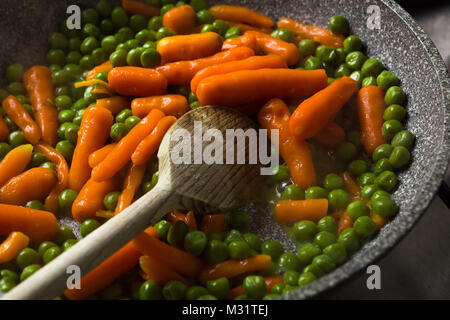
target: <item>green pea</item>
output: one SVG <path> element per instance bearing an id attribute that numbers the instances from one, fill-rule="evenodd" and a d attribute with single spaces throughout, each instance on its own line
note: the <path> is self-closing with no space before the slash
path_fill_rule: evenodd
<path id="1" fill-rule="evenodd" d="M 109 19 L 103 19 L 100 23 L 100 28 L 103 34 L 112 34 L 114 30 L 114 26 L 111 20 Z"/>
<path id="2" fill-rule="evenodd" d="M 395 135 L 391 143 L 394 148 L 397 147 L 403 147 L 409 150 L 412 150 L 415 141 L 415 137 L 410 131 L 406 130 L 402 130 Z"/>
<path id="3" fill-rule="evenodd" d="M 139 289 L 139 299 L 142 300 L 162 300 L 163 296 L 162 295 L 162 287 L 156 282 L 152 280 L 148 280 L 144 282 L 143 282 Z"/>
<path id="4" fill-rule="evenodd" d="M 391 72 L 384 70 L 378 75 L 377 80 L 377 84 L 381 89 L 385 91 L 389 89 L 390 87 L 395 86 L 399 86 L 400 82 L 397 76 L 393 75 Z"/>
<path id="5" fill-rule="evenodd" d="M 20 281 L 24 281 L 25 280 L 34 273 L 41 268 L 40 267 L 38 264 L 32 264 L 27 266 L 22 270 L 22 271 L 20 275 Z"/>
<path id="6" fill-rule="evenodd" d="M 85 98 L 80 98 L 73 104 L 72 109 L 75 110 L 81 110 L 87 108 L 89 104 L 89 100 L 88 102 Z"/>
<path id="7" fill-rule="evenodd" d="M 112 125 L 110 135 L 113 140 L 117 142 L 119 141 L 124 137 L 125 137 L 128 132 L 128 130 L 124 123 L 116 123 Z"/>
<path id="8" fill-rule="evenodd" d="M 392 165 L 390 164 L 389 159 L 385 158 L 384 158 L 382 159 L 381 159 L 375 164 L 374 171 L 375 174 L 378 175 L 385 171 L 392 171 L 393 169 Z"/>
<path id="9" fill-rule="evenodd" d="M 319 248 L 323 249 L 329 245 L 336 242 L 336 237 L 333 233 L 326 231 L 319 231 L 314 238 L 314 244 L 316 244 Z"/>
<path id="10" fill-rule="evenodd" d="M 291 286 L 295 286 L 297 285 L 300 274 L 299 272 L 293 270 L 289 270 L 284 273 L 283 278 L 284 283 Z"/>
<path id="11" fill-rule="evenodd" d="M 329 23 L 329 27 L 331 31 L 335 34 L 346 34 L 349 30 L 349 24 L 347 20 L 344 16 L 340 15 L 335 15 L 330 18 Z"/>
<path id="12" fill-rule="evenodd" d="M 325 274 L 325 272 L 316 264 L 311 263 L 311 264 L 307 266 L 303 269 L 303 273 L 310 273 L 314 275 L 317 278 L 323 277 Z"/>
<path id="13" fill-rule="evenodd" d="M 378 60 L 373 58 L 368 58 L 364 63 L 361 69 L 363 76 L 367 77 L 370 76 L 376 77 L 380 74 L 384 67 L 382 63 Z M 377 81 L 374 82 L 377 83 Z"/>
<path id="14" fill-rule="evenodd" d="M 7 278 L 11 279 L 14 283 L 17 283 L 19 281 L 19 277 L 17 273 L 11 270 L 6 269 L 2 269 L 0 272 L 0 277 L 3 278 Z"/>
<path id="15" fill-rule="evenodd" d="M 281 165 L 274 169 L 272 176 L 272 179 L 277 182 L 282 182 L 286 181 L 290 179 L 290 175 L 289 170 L 286 165 Z"/>
<path id="16" fill-rule="evenodd" d="M 360 38 L 354 35 L 349 35 L 344 41 L 344 50 L 349 53 L 355 51 L 361 51 L 363 47 L 363 44 Z"/>
<path id="17" fill-rule="evenodd" d="M 109 0 L 99 0 L 97 4 L 96 5 L 96 9 L 99 14 L 104 17 L 109 17 L 112 11 L 112 6 Z"/>
<path id="18" fill-rule="evenodd" d="M 279 258 L 278 262 L 278 266 L 283 270 L 299 270 L 301 265 L 301 264 L 296 254 L 295 254 L 291 252 L 284 252 Z"/>
<path id="19" fill-rule="evenodd" d="M 376 78 L 373 76 L 367 76 L 369 77 L 365 77 L 362 81 L 362 87 L 375 86 L 376 86 Z"/>
<path id="20" fill-rule="evenodd" d="M 197 300 L 197 299 L 206 295 L 208 295 L 208 291 L 205 287 L 199 286 L 193 286 L 189 288 L 186 293 L 186 300 Z"/>
<path id="21" fill-rule="evenodd" d="M 188 234 L 189 230 L 185 222 L 179 220 L 172 224 L 170 228 L 169 229 L 167 236 L 167 242 L 173 246 L 175 246 L 179 247 L 183 246 L 185 236 Z"/>
<path id="22" fill-rule="evenodd" d="M 271 256 L 272 261 L 277 261 L 279 257 L 283 254 L 284 250 L 281 244 L 277 241 L 273 240 L 268 240 L 270 241 L 266 241 L 261 244 L 261 253 L 264 254 Z"/>
<path id="23" fill-rule="evenodd" d="M 280 295 L 276 294 L 266 294 L 263 298 L 263 300 L 270 300 L 275 299 Z"/>
<path id="24" fill-rule="evenodd" d="M 216 240 L 220 241 L 224 241 L 224 235 L 223 231 L 222 233 L 214 232 L 216 233 L 208 233 L 207 236 L 208 241 Z"/>
<path id="25" fill-rule="evenodd" d="M 74 144 L 76 144 L 78 139 L 78 136 L 79 126 L 75 124 L 70 124 L 72 125 L 68 125 L 65 129 L 64 134 L 65 139 L 69 141 Z"/>
<path id="26" fill-rule="evenodd" d="M 390 192 L 394 190 L 397 185 L 397 177 L 394 172 L 388 171 L 384 171 L 376 178 L 375 183 L 375 184 L 383 190 Z"/>
<path id="27" fill-rule="evenodd" d="M 11 82 L 7 87 L 8 91 L 12 94 L 18 96 L 16 95 L 24 94 L 26 93 L 23 84 L 20 82 Z"/>
<path id="28" fill-rule="evenodd" d="M 64 252 L 76 244 L 79 241 L 76 239 L 69 239 L 67 240 L 62 243 L 61 247 L 63 251 Z"/>
<path id="29" fill-rule="evenodd" d="M 339 160 L 347 162 L 352 160 L 353 159 L 357 156 L 357 149 L 355 145 L 353 143 L 349 142 L 344 142 L 338 147 L 336 152 L 336 156 Z"/>
<path id="30" fill-rule="evenodd" d="M 392 153 L 389 158 L 389 162 L 390 162 L 394 169 L 401 169 L 405 167 L 409 164 L 411 157 L 411 155 L 408 149 L 403 146 L 398 146 L 393 149 Z"/>
<path id="31" fill-rule="evenodd" d="M 215 20 L 212 25 L 217 30 L 220 35 L 224 36 L 227 31 L 230 27 L 228 23 L 222 20 Z"/>
<path id="32" fill-rule="evenodd" d="M 40 153 L 33 153 L 31 163 L 32 167 L 36 167 L 39 166 L 44 163 L 46 159 L 44 154 Z"/>
<path id="33" fill-rule="evenodd" d="M 13 122 L 11 118 L 5 115 L 4 118 L 5 121 L 10 131 L 15 131 L 19 130 L 19 127 Z"/>
<path id="34" fill-rule="evenodd" d="M 337 210 L 346 208 L 350 200 L 350 197 L 348 193 L 342 189 L 335 189 L 329 193 L 328 198 L 330 207 Z"/>
<path id="35" fill-rule="evenodd" d="M 283 283 L 279 283 L 279 284 L 274 285 L 271 290 L 271 293 L 274 294 L 281 295 L 282 293 L 282 292 L 286 286 L 287 285 Z"/>
<path id="36" fill-rule="evenodd" d="M 163 297 L 167 300 L 181 300 L 185 299 L 187 289 L 186 285 L 179 281 L 170 281 L 163 287 L 162 291 Z"/>
<path id="37" fill-rule="evenodd" d="M 352 252 L 356 251 L 359 247 L 359 240 L 354 228 L 348 228 L 344 230 L 343 230 L 339 236 L 338 239 L 338 243 L 342 245 L 343 245 L 347 252 Z"/>
<path id="38" fill-rule="evenodd" d="M 320 69 L 323 67 L 322 63 L 320 59 L 316 57 L 309 57 L 305 62 L 305 66 L 303 67 L 307 70 L 313 70 Z"/>
<path id="39" fill-rule="evenodd" d="M 37 210 L 45 211 L 45 208 L 43 204 L 38 200 L 31 200 L 26 203 L 25 206 L 26 207 Z"/>
<path id="40" fill-rule="evenodd" d="M 223 277 L 218 279 L 209 281 L 206 283 L 206 287 L 209 293 L 210 294 L 218 298 L 219 299 L 225 299 L 228 294 L 230 290 L 230 285 L 229 280 L 225 277 Z"/>
<path id="41" fill-rule="evenodd" d="M 1 142 L 0 145 L 0 159 L 3 159 L 12 149 L 10 145 L 4 142 Z"/>
<path id="42" fill-rule="evenodd" d="M 58 201 L 60 209 L 65 212 L 69 212 L 71 208 L 73 203 L 75 200 L 77 196 L 77 192 L 73 190 L 69 189 L 66 189 L 59 194 Z"/>
<path id="43" fill-rule="evenodd" d="M 82 43 L 80 47 L 80 50 L 82 54 L 88 54 L 92 53 L 93 50 L 101 46 L 100 45 L 99 41 L 95 38 L 96 37 L 90 36 L 86 38 L 85 38 Z"/>
<path id="44" fill-rule="evenodd" d="M 124 66 L 127 64 L 127 51 L 123 49 L 121 49 L 114 51 L 110 56 L 110 61 L 113 67 L 117 67 Z"/>
<path id="45" fill-rule="evenodd" d="M 24 69 L 22 65 L 18 63 L 16 63 L 8 66 L 6 72 L 6 77 L 9 82 L 20 82 L 24 73 Z"/>
<path id="46" fill-rule="evenodd" d="M 286 187 L 282 194 L 281 199 L 282 200 L 304 200 L 305 198 L 305 191 L 297 186 L 295 185 L 290 185 Z"/>
<path id="47" fill-rule="evenodd" d="M 303 287 L 308 285 L 317 280 L 316 276 L 313 273 L 309 272 L 303 272 L 299 277 L 298 282 L 299 283 L 297 283 L 299 287 Z"/>
<path id="48" fill-rule="evenodd" d="M 112 11 L 111 15 L 111 19 L 115 27 L 118 28 L 123 27 L 127 25 L 129 20 L 128 15 L 123 8 L 119 7 L 115 7 Z"/>
<path id="49" fill-rule="evenodd" d="M 396 120 L 389 120 L 385 122 L 384 123 L 382 127 L 382 133 L 385 138 L 391 141 L 396 134 L 404 129 L 403 125 L 400 121 Z"/>
<path id="50" fill-rule="evenodd" d="M 88 9 L 83 10 L 82 15 L 82 20 L 83 24 L 89 24 L 87 23 L 98 24 L 99 22 L 99 16 L 96 10 L 92 8 L 88 8 Z"/>
<path id="51" fill-rule="evenodd" d="M 328 174 L 325 178 L 323 184 L 324 187 L 329 190 L 340 189 L 345 187 L 345 184 L 344 179 L 339 176 L 335 174 Z"/>
<path id="52" fill-rule="evenodd" d="M 311 243 L 306 243 L 301 246 L 298 250 L 297 255 L 298 259 L 303 266 L 311 264 L 314 258 L 322 253 L 321 249 L 316 245 Z"/>
<path id="53" fill-rule="evenodd" d="M 315 186 L 317 187 L 311 187 L 307 189 L 305 193 L 305 197 L 307 200 L 314 199 L 327 199 L 328 197 L 328 192 L 326 189 L 319 187 Z"/>
<path id="54" fill-rule="evenodd" d="M 134 33 L 132 29 L 128 27 L 121 27 L 115 35 L 114 35 L 119 43 L 124 43 L 129 40 L 133 39 L 135 34 Z"/>
<path id="55" fill-rule="evenodd" d="M 61 254 L 61 250 L 59 247 L 55 246 L 46 250 L 43 255 L 42 258 L 44 264 L 47 264 Z"/>
<path id="56" fill-rule="evenodd" d="M 175 33 L 169 29 L 165 27 L 161 27 L 163 28 L 158 29 L 156 36 L 157 40 L 161 40 L 163 38 L 173 36 L 177 34 Z"/>
<path id="57" fill-rule="evenodd" d="M 316 48 L 315 54 L 323 63 L 332 64 L 334 63 L 337 57 L 337 55 L 335 49 L 331 47 L 323 45 L 321 45 Z"/>
<path id="58" fill-rule="evenodd" d="M 107 60 L 108 60 L 109 55 L 104 49 L 100 48 L 95 48 L 97 49 L 94 49 L 91 55 L 93 60 L 96 65 L 99 65 L 103 63 Z"/>
<path id="59" fill-rule="evenodd" d="M 318 231 L 327 231 L 331 233 L 336 233 L 338 229 L 338 227 L 335 220 L 332 216 L 327 216 L 320 219 L 317 224 Z"/>
<path id="60" fill-rule="evenodd" d="M 148 27 L 149 31 L 150 30 L 156 31 L 163 27 L 163 18 L 160 16 L 157 16 L 153 17 L 149 20 Z"/>
<path id="61" fill-rule="evenodd" d="M 345 262 L 347 257 L 347 253 L 345 247 L 340 243 L 335 243 L 326 247 L 323 251 L 323 253 L 331 258 L 337 265 L 341 264 Z"/>
<path id="62" fill-rule="evenodd" d="M 361 187 L 365 187 L 365 186 L 374 184 L 375 183 L 376 175 L 373 173 L 370 172 L 362 174 L 358 180 L 358 182 Z"/>
<path id="63" fill-rule="evenodd" d="M 70 160 L 72 158 L 75 147 L 74 146 L 70 141 L 66 140 L 60 140 L 56 145 L 56 150 L 63 155 L 66 160 Z"/>
<path id="64" fill-rule="evenodd" d="M 150 48 L 142 52 L 141 56 L 140 57 L 140 63 L 141 63 L 143 67 L 150 68 L 157 66 L 161 64 L 161 57 L 159 53 L 156 49 Z"/>
<path id="65" fill-rule="evenodd" d="M 228 246 L 229 251 L 229 255 L 231 259 L 240 260 L 247 258 L 249 255 L 250 248 L 246 241 L 232 241 Z"/>
<path id="66" fill-rule="evenodd" d="M 211 295 L 207 294 L 209 295 L 205 295 L 198 298 L 197 300 L 218 300 L 215 296 Z"/>
<path id="67" fill-rule="evenodd" d="M 360 70 L 363 65 L 367 59 L 367 57 L 360 51 L 353 51 L 349 53 L 348 53 L 345 60 L 349 68 L 353 70 Z M 363 73 L 361 71 L 361 76 L 364 77 Z"/>
<path id="68" fill-rule="evenodd" d="M 198 231 L 191 231 L 189 232 L 188 232 L 184 239 L 184 249 L 191 254 L 195 256 L 200 256 L 203 252 L 206 246 L 207 242 L 207 237 L 204 232 Z"/>
<path id="69" fill-rule="evenodd" d="M 87 23 L 89 24 L 84 25 L 82 31 L 85 36 L 99 37 L 101 33 L 100 29 L 95 25 L 93 24 Z"/>
<path id="70" fill-rule="evenodd" d="M 26 248 L 22 250 L 21 250 L 17 256 L 16 259 L 16 263 L 20 269 L 23 269 L 28 266 L 33 264 L 37 264 L 40 262 L 40 258 L 38 252 L 35 250 L 31 248 Z"/>
<path id="71" fill-rule="evenodd" d="M 284 41 L 289 42 L 294 42 L 295 38 L 295 36 L 293 32 L 289 30 L 283 29 L 276 29 L 271 35 L 276 38 L 278 38 Z"/>
<path id="72" fill-rule="evenodd" d="M 93 68 L 94 68 L 95 65 L 94 60 L 91 55 L 86 55 L 81 58 L 79 63 L 83 70 L 89 70 Z"/>
<path id="73" fill-rule="evenodd" d="M 160 239 L 165 240 L 167 237 L 168 232 L 171 226 L 171 223 L 165 220 L 161 220 L 154 225 L 154 227 L 157 232 Z"/>
<path id="74" fill-rule="evenodd" d="M 355 160 L 348 165 L 348 169 L 351 174 L 357 177 L 361 176 L 361 175 L 369 170 L 369 166 L 367 162 L 363 160 Z"/>
<path id="75" fill-rule="evenodd" d="M 82 39 L 78 37 L 73 37 L 68 40 L 68 50 L 71 51 L 75 51 L 75 52 L 79 51 L 82 41 Z"/>
<path id="76" fill-rule="evenodd" d="M 6 89 L 2 88 L 0 88 L 0 102 L 4 100 L 9 94 L 9 93 Z M 3 113 L 2 114 L 3 116 Z"/>
<path id="77" fill-rule="evenodd" d="M 370 214 L 370 210 L 364 202 L 359 200 L 351 203 L 347 206 L 347 212 L 352 221 L 356 221 L 359 217 L 364 216 L 369 216 Z"/>
<path id="78" fill-rule="evenodd" d="M 205 33 L 212 32 L 218 33 L 218 31 L 216 27 L 212 24 L 206 24 L 202 27 L 201 32 L 201 33 Z"/>
<path id="79" fill-rule="evenodd" d="M 242 232 L 247 232 L 249 228 L 250 223 L 250 219 L 247 213 L 242 211 L 235 211 L 237 212 L 232 212 L 228 217 L 228 225 L 230 229 L 234 229 L 238 230 Z"/>
<path id="80" fill-rule="evenodd" d="M 147 41 L 142 47 L 145 49 L 150 49 L 148 48 L 156 49 L 157 47 L 157 43 L 154 41 Z"/>
<path id="81" fill-rule="evenodd" d="M 120 192 L 111 192 L 105 196 L 103 202 L 106 209 L 110 211 L 114 211 L 117 205 L 118 199 L 120 195 Z"/>
<path id="82" fill-rule="evenodd" d="M 108 82 L 108 72 L 104 71 L 99 72 L 96 76 L 96 79 L 103 80 L 101 81 Z"/>
<path id="83" fill-rule="evenodd" d="M 381 159 L 385 158 L 389 158 L 392 153 L 394 148 L 393 149 L 392 145 L 387 144 L 384 144 L 378 147 L 377 147 L 373 153 L 372 158 L 375 163 Z"/>
<path id="84" fill-rule="evenodd" d="M 225 39 L 233 39 L 238 37 L 241 36 L 241 30 L 237 27 L 230 27 L 225 34 Z M 197 16 L 198 18 L 198 13 Z M 209 12 L 208 10 L 207 12 Z"/>
<path id="85" fill-rule="evenodd" d="M 208 1 L 206 0 L 191 0 L 190 3 L 190 4 L 194 9 L 194 10 L 198 12 L 199 11 L 208 9 Z"/>
<path id="86" fill-rule="evenodd" d="M 128 117 L 125 121 L 125 123 L 124 123 L 127 129 L 127 131 L 131 131 L 141 120 L 140 118 L 135 116 L 130 116 L 132 117 Z"/>
<path id="87" fill-rule="evenodd" d="M 405 108 L 399 105 L 391 105 L 385 110 L 384 115 L 384 121 L 393 120 L 403 121 L 405 118 L 407 114 Z"/>
<path id="88" fill-rule="evenodd" d="M 247 233 L 243 235 L 244 239 L 251 249 L 256 251 L 259 252 L 261 248 L 261 241 L 259 237 L 255 234 L 249 233 Z"/>
<path id="89" fill-rule="evenodd" d="M 400 87 L 396 86 L 391 86 L 387 91 L 385 97 L 385 104 L 389 106 L 395 104 L 399 105 L 403 105 L 406 101 L 406 95 L 404 91 Z"/>
<path id="90" fill-rule="evenodd" d="M 40 244 L 38 250 L 39 255 L 42 259 L 42 257 L 47 250 L 53 247 L 59 247 L 53 242 L 49 241 L 45 241 Z"/>
<path id="91" fill-rule="evenodd" d="M 367 216 L 363 216 L 356 219 L 356 220 L 353 227 L 357 235 L 364 239 L 371 237 L 377 230 L 377 226 L 373 220 L 369 217 Z"/>
<path id="92" fill-rule="evenodd" d="M 244 241 L 244 238 L 242 234 L 237 230 L 233 230 L 235 229 L 231 230 L 226 234 L 224 241 L 228 246 L 231 242 L 236 241 Z"/>
<path id="93" fill-rule="evenodd" d="M 343 63 L 336 69 L 335 74 L 334 73 L 335 78 L 340 78 L 344 76 L 349 76 L 352 72 L 352 71 L 349 66 L 345 63 Z"/>
<path id="94" fill-rule="evenodd" d="M 296 223 L 293 228 L 292 233 L 293 240 L 300 243 L 312 241 L 314 237 L 317 233 L 319 230 L 317 226 L 314 222 L 305 220 L 306 221 L 301 221 Z"/>
<path id="95" fill-rule="evenodd" d="M 373 184 L 374 185 L 367 185 L 363 187 L 360 194 L 363 200 L 367 201 L 371 201 L 370 200 L 372 196 L 375 192 L 380 190 L 378 186 Z"/>
<path id="96" fill-rule="evenodd" d="M 264 278 L 260 276 L 248 276 L 244 279 L 243 286 L 244 290 L 247 296 L 251 299 L 258 300 L 263 298 L 267 293 L 267 287 Z"/>
<path id="97" fill-rule="evenodd" d="M 302 57 L 307 58 L 305 57 L 313 56 L 316 50 L 317 45 L 314 41 L 307 39 L 303 39 L 299 42 L 298 47 L 298 48 Z"/>
<path id="98" fill-rule="evenodd" d="M 144 16 L 137 14 L 133 15 L 129 18 L 129 25 L 134 32 L 136 33 L 146 28 L 147 26 L 147 20 Z"/>
<path id="99" fill-rule="evenodd" d="M 208 242 L 206 249 L 206 257 L 209 263 L 214 264 L 224 261 L 228 258 L 228 247 L 225 242 L 220 241 L 216 240 L 211 240 L 213 241 Z"/>
<path id="100" fill-rule="evenodd" d="M 116 36 L 109 35 L 111 36 L 107 36 L 101 40 L 101 48 L 106 52 L 111 54 L 111 53 L 115 51 L 115 49 L 119 43 L 115 37 Z"/>
<path id="101" fill-rule="evenodd" d="M 131 66 L 141 66 L 141 62 L 140 58 L 143 51 L 143 49 L 141 48 L 134 48 L 129 51 L 127 55 L 127 64 Z"/>
<path id="102" fill-rule="evenodd" d="M 71 112 L 69 110 L 65 110 L 65 109 L 69 109 L 72 105 L 72 100 L 69 96 L 65 95 L 60 95 L 55 98 L 55 102 L 56 106 L 60 109 L 64 109 L 62 110 L 67 111 Z M 63 121 L 60 117 L 60 122 L 69 122 L 72 120 Z M 63 113 L 67 116 L 68 112 Z"/>
<path id="103" fill-rule="evenodd" d="M 96 229 L 100 226 L 100 224 L 97 220 L 93 219 L 88 219 L 81 223 L 80 230 L 81 235 L 83 238 L 85 237 Z"/>
<path id="104" fill-rule="evenodd" d="M 28 143 L 24 136 L 23 132 L 21 131 L 14 131 L 9 134 L 8 141 L 9 145 L 13 148 L 15 148 L 21 145 L 26 144 Z"/>
<path id="105" fill-rule="evenodd" d="M 190 106 L 191 109 L 194 109 L 202 107 L 200 103 L 201 102 L 196 101 L 190 104 Z"/>
<path id="106" fill-rule="evenodd" d="M 51 49 L 47 54 L 46 59 L 49 65 L 56 65 L 63 66 L 65 63 L 65 56 L 64 51 L 63 51 L 60 49 Z"/>
<path id="107" fill-rule="evenodd" d="M 372 196 L 370 203 L 375 212 L 379 215 L 385 217 L 389 217 L 393 216 L 397 214 L 399 209 L 397 205 L 393 199 L 388 195 L 381 195 L 376 197 Z"/>

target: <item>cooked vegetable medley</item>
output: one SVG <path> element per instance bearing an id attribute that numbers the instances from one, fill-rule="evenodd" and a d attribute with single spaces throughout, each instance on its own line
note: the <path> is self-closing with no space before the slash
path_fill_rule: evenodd
<path id="1" fill-rule="evenodd" d="M 379 61 L 366 55 L 363 41 L 356 35 L 349 35 L 350 25 L 344 16 L 330 17 L 328 30 L 282 17 L 276 24 L 268 17 L 244 7 L 225 5 L 209 6 L 205 0 L 180 1 L 164 0 L 121 0 L 121 6 L 113 7 L 109 0 L 100 0 L 94 8 L 86 8 L 82 13 L 82 30 L 68 30 L 64 23 L 49 37 L 48 66 L 35 65 L 28 69 L 16 63 L 6 68 L 7 87 L 0 90 L 0 234 L 4 239 L 0 246 L 0 290 L 5 293 L 78 242 L 70 227 L 58 224 L 57 218 L 68 214 L 81 223 L 80 232 L 82 238 L 122 211 L 158 183 L 156 152 L 165 134 L 176 120 L 191 109 L 212 105 L 234 108 L 256 119 L 262 129 L 279 130 L 281 164 L 273 173 L 264 200 L 272 205 L 274 219 L 283 226 L 298 248 L 298 252 L 288 252 L 275 240 L 264 241 L 249 231 L 250 217 L 243 211 L 205 215 L 180 209 L 167 215 L 82 278 L 81 289 L 67 290 L 59 299 L 117 299 L 166 300 L 270 299 L 307 285 L 343 264 L 397 214 L 399 208 L 391 196 L 399 184 L 397 173 L 409 166 L 415 136 L 405 128 L 407 96 L 400 86 L 400 80 Z"/>

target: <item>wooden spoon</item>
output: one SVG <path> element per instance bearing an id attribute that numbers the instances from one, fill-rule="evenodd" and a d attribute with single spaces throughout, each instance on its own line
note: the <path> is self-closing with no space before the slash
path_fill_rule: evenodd
<path id="1" fill-rule="evenodd" d="M 256 124 L 248 118 L 238 112 L 231 109 L 215 107 L 206 107 L 194 110 L 179 119 L 166 135 L 161 145 L 158 156 L 159 160 L 159 181 L 153 190 L 144 195 L 132 205 L 118 215 L 108 221 L 73 247 L 39 270 L 32 276 L 1 298 L 4 299 L 52 299 L 62 294 L 67 287 L 66 282 L 69 275 L 66 270 L 69 266 L 74 265 L 79 266 L 82 274 L 86 274 L 148 227 L 161 219 L 170 211 L 184 207 L 193 205 L 197 208 L 210 206 L 224 210 L 237 207 L 249 200 L 249 196 L 255 189 L 260 181 L 260 167 L 256 165 L 242 164 L 225 165 L 189 164 L 173 164 L 170 151 L 178 144 L 178 140 L 172 141 L 172 136 L 177 129 L 184 129 L 193 137 L 202 137 L 204 132 L 209 129 L 217 129 L 225 136 L 225 129 L 256 129 Z M 224 138 L 223 143 L 223 150 L 227 153 L 236 150 L 237 142 L 227 145 Z M 191 146 L 191 159 L 194 159 L 194 138 L 189 141 L 184 141 L 184 146 Z M 194 132 L 194 121 L 200 121 L 203 128 L 202 132 Z M 246 138 L 246 158 L 248 161 L 248 143 Z M 206 147 L 211 142 L 201 142 L 202 147 Z"/>

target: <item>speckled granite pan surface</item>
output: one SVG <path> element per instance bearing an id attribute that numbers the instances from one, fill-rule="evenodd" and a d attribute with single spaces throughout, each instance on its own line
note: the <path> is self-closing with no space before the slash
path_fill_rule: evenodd
<path id="1" fill-rule="evenodd" d="M 377 237 L 363 248 L 348 262 L 340 268 L 305 288 L 290 293 L 282 298 L 289 299 L 300 299 L 313 297 L 327 289 L 344 281 L 378 259 L 400 240 L 413 226 L 422 215 L 437 191 L 447 166 L 450 155 L 450 83 L 445 66 L 437 50 L 429 38 L 407 13 L 391 0 L 276 0 L 270 1 L 256 0 L 238 1 L 210 1 L 215 3 L 245 4 L 276 19 L 285 16 L 299 20 L 306 23 L 326 26 L 329 17 L 335 14 L 344 14 L 349 20 L 354 33 L 360 36 L 368 47 L 368 54 L 382 61 L 388 69 L 398 75 L 408 96 L 408 109 L 409 117 L 407 126 L 417 137 L 417 143 L 413 153 L 413 162 L 411 168 L 400 175 L 401 185 L 394 197 L 400 205 L 401 211 L 394 221 L 384 228 Z M 14 62 L 20 62 L 27 66 L 45 62 L 45 55 L 48 49 L 47 40 L 49 34 L 56 28 L 57 22 L 64 18 L 67 5 L 75 3 L 84 6 L 96 2 L 85 0 L 50 0 L 46 1 L 30 0 L 1 0 L 0 5 L 0 73 L 3 74 L 7 65 Z M 367 29 L 367 9 L 368 5 L 377 5 L 381 11 L 381 29 Z M 256 224 L 256 228 L 264 228 L 267 238 L 280 236 L 279 229 L 269 228 L 266 219 L 262 219 Z M 66 217 L 62 222 L 70 224 Z"/>

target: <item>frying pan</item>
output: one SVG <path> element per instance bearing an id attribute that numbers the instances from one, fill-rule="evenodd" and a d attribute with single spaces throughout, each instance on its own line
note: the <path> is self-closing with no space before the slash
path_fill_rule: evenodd
<path id="1" fill-rule="evenodd" d="M 393 196 L 402 209 L 393 221 L 383 228 L 377 236 L 360 250 L 346 263 L 334 271 L 310 285 L 281 297 L 281 299 L 302 299 L 314 297 L 350 278 L 378 260 L 403 238 L 421 217 L 438 191 L 450 158 L 450 82 L 445 65 L 433 43 L 408 13 L 392 0 L 247 0 L 244 5 L 270 16 L 275 19 L 285 16 L 310 24 L 326 26 L 330 16 L 343 13 L 349 20 L 353 33 L 361 37 L 367 46 L 368 55 L 382 61 L 386 67 L 400 78 L 404 89 L 408 96 L 408 115 L 407 128 L 417 136 L 417 142 L 412 155 L 413 162 L 410 168 L 399 175 L 400 186 Z M 4 74 L 7 65 L 18 61 L 27 67 L 39 63 L 45 63 L 45 55 L 48 49 L 47 38 L 65 16 L 67 6 L 75 3 L 83 7 L 95 4 L 95 0 L 49 0 L 44 2 L 37 0 L 1 0 L 0 5 L 0 39 L 3 47 L 0 53 L 0 74 Z M 251 206 L 256 231 L 267 239 L 279 239 L 288 247 L 292 248 L 292 244 L 285 238 L 278 227 L 269 221 L 267 209 Z M 77 225 L 68 217 L 62 217 L 60 222 L 78 230 Z M 243 5 L 241 0 L 222 0 L 210 2 Z M 373 18 L 379 13 L 379 25 Z"/>

